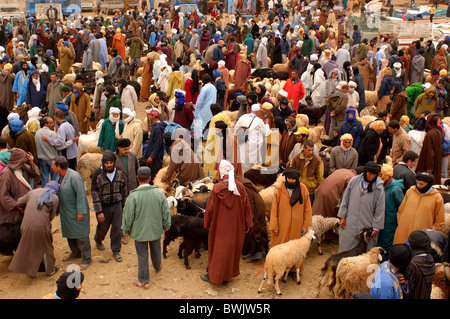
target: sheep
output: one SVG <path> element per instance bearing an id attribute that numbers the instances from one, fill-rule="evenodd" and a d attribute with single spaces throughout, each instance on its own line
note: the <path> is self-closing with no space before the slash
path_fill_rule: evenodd
<path id="1" fill-rule="evenodd" d="M 286 63 L 280 63 L 274 64 L 273 68 L 274 72 L 280 72 L 282 71 L 287 72 L 289 64 L 290 61 L 288 60 L 287 59 Z"/>
<path id="2" fill-rule="evenodd" d="M 365 99 L 366 105 L 374 105 L 376 106 L 378 102 L 378 92 L 376 91 L 367 91 L 366 89 L 365 94 Z"/>
<path id="3" fill-rule="evenodd" d="M 104 120 L 102 118 L 97 124 L 95 130 L 91 131 L 87 134 L 82 134 L 79 136 L 78 143 L 78 148 L 80 156 L 84 155 L 84 154 L 89 152 L 89 148 L 92 143 L 97 143 L 98 141 L 102 125 Z"/>
<path id="4" fill-rule="evenodd" d="M 362 110 L 361 111 L 359 115 L 362 116 L 376 116 L 377 114 L 377 109 L 375 105 L 366 105 L 366 107 Z"/>
<path id="5" fill-rule="evenodd" d="M 446 203 L 444 204 L 445 214 L 445 222 L 443 226 L 440 231 L 447 235 L 449 235 L 450 233 L 450 203 Z"/>
<path id="6" fill-rule="evenodd" d="M 209 229 L 204 227 L 204 219 L 200 217 L 191 217 L 185 221 L 185 223 L 181 226 L 180 230 L 183 237 L 183 240 L 179 247 L 178 255 L 181 260 L 184 256 L 184 264 L 187 269 L 191 269 L 189 263 L 188 258 L 194 249 L 198 250 L 202 248 L 208 251 L 208 241 Z M 200 258 L 200 254 L 198 251 L 196 254 L 196 258 Z"/>
<path id="7" fill-rule="evenodd" d="M 297 114 L 296 117 L 296 124 L 298 128 L 301 127 L 308 127 L 309 125 L 309 117 L 305 114 Z"/>
<path id="8" fill-rule="evenodd" d="M 338 233 L 339 223 L 339 219 L 334 217 L 328 217 L 326 218 L 320 215 L 313 215 L 312 218 L 313 229 L 314 229 L 316 239 L 314 240 L 317 242 L 319 253 L 319 255 L 322 255 L 321 244 L 321 242 L 326 232 L 330 230 L 337 234 Z"/>
<path id="9" fill-rule="evenodd" d="M 75 83 L 76 75 L 75 73 L 69 73 L 65 75 L 62 80 L 62 83 L 67 84 L 71 84 Z"/>
<path id="10" fill-rule="evenodd" d="M 336 283 L 336 277 L 335 275 L 337 267 L 340 261 L 344 258 L 353 256 L 357 256 L 361 254 L 366 251 L 368 242 L 371 237 L 372 229 L 370 228 L 365 228 L 355 237 L 359 239 L 358 244 L 353 248 L 347 251 L 341 252 L 333 255 L 328 258 L 324 265 L 321 269 L 322 277 L 318 284 L 316 292 L 316 297 L 319 297 L 322 286 L 326 285 L 330 292 L 333 293 L 333 289 Z"/>
<path id="11" fill-rule="evenodd" d="M 230 118 L 231 122 L 233 122 L 237 120 L 237 117 L 238 111 L 232 111 L 224 110 L 223 113 L 227 114 Z"/>
<path id="12" fill-rule="evenodd" d="M 269 285 L 273 285 L 273 279 L 275 276 L 275 288 L 277 295 L 282 295 L 278 284 L 281 277 L 285 274 L 284 279 L 285 283 L 287 281 L 287 277 L 292 266 L 296 268 L 296 280 L 297 284 L 301 284 L 300 277 L 300 269 L 303 265 L 305 258 L 310 247 L 311 241 L 315 239 L 314 230 L 310 229 L 305 235 L 298 239 L 291 240 L 285 243 L 277 245 L 271 248 L 266 256 L 265 265 L 265 273 L 257 293 L 261 293 L 266 279 Z"/>
<path id="13" fill-rule="evenodd" d="M 275 189 L 280 185 L 280 184 L 285 182 L 285 176 L 281 175 L 279 175 L 274 183 L 270 186 L 259 191 L 259 193 L 263 199 L 266 207 L 265 214 L 267 218 L 270 218 L 272 203 L 273 198 Z"/>
<path id="14" fill-rule="evenodd" d="M 445 263 L 436 264 L 435 271 L 432 282 L 432 287 L 430 299 L 450 299 L 450 263 L 445 262 Z"/>
<path id="15" fill-rule="evenodd" d="M 377 118 L 375 116 L 371 116 L 368 115 L 364 116 L 357 117 L 357 121 L 358 119 L 361 123 L 363 127 L 364 128 L 365 128 L 367 124 L 376 120 Z"/>
<path id="16" fill-rule="evenodd" d="M 314 122 L 315 127 L 319 124 L 320 120 L 325 113 L 325 112 L 327 108 L 326 106 L 320 107 L 303 107 L 303 108 L 299 106 L 298 113 L 307 115 L 311 122 Z"/>
<path id="17" fill-rule="evenodd" d="M 80 157 L 77 162 L 77 170 L 82 176 L 85 183 L 86 193 L 90 195 L 91 187 L 91 177 L 94 172 L 98 168 L 102 166 L 102 154 L 98 153 L 86 153 Z"/>
<path id="18" fill-rule="evenodd" d="M 385 253 L 385 250 L 381 247 L 374 247 L 368 252 L 358 256 L 348 257 L 342 259 L 339 263 L 336 270 L 336 277 L 335 296 L 340 291 L 345 280 L 350 271 L 362 267 L 367 267 L 372 264 L 377 264 L 382 261 L 382 257 Z"/>
<path id="19" fill-rule="evenodd" d="M 162 179 L 166 173 L 168 166 L 161 168 L 155 176 L 153 180 L 153 185 L 157 187 L 162 190 L 165 195 L 167 196 L 170 191 L 171 185 L 170 187 L 171 183 L 170 182 L 162 183 Z M 169 180 L 171 181 L 173 177 L 176 173 L 174 171 L 174 173 L 170 179 Z"/>
<path id="20" fill-rule="evenodd" d="M 322 135 L 322 133 L 325 133 L 325 129 L 324 126 L 317 126 L 313 128 L 310 128 L 309 130 L 309 134 L 308 138 L 316 144 L 320 143 L 321 141 L 320 139 Z"/>
<path id="21" fill-rule="evenodd" d="M 178 200 L 173 196 L 169 196 L 165 199 L 167 199 L 168 205 L 171 212 L 172 217 L 173 216 L 175 215 L 178 203 Z"/>
<path id="22" fill-rule="evenodd" d="M 284 165 L 281 164 L 277 167 L 273 167 L 271 166 L 267 167 L 263 167 L 260 165 L 255 165 L 249 170 L 244 173 L 244 177 L 252 181 L 256 186 L 260 186 L 269 187 L 275 182 L 277 178 L 285 169 Z"/>
<path id="23" fill-rule="evenodd" d="M 380 264 L 370 264 L 370 265 L 357 268 L 349 272 L 338 293 L 337 297 L 340 299 L 349 299 L 353 294 L 362 292 L 369 293 L 373 279 L 373 275 L 376 271 Z"/>

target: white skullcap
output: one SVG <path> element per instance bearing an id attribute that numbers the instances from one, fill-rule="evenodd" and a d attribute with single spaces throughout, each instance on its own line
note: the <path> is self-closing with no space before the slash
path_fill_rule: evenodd
<path id="1" fill-rule="evenodd" d="M 220 31 L 216 31 L 217 36 L 218 35 L 221 35 L 221 32 Z"/>
<path id="2" fill-rule="evenodd" d="M 39 116 L 41 109 L 38 107 L 35 107 L 31 108 L 31 109 L 27 111 L 27 114 L 29 118 L 37 118 Z"/>
<path id="3" fill-rule="evenodd" d="M 310 54 L 310 60 L 313 61 L 317 61 L 318 59 L 317 55 L 316 54 L 312 54 L 311 56 Z"/>
<path id="4" fill-rule="evenodd" d="M 172 34 L 177 34 L 177 30 L 176 29 L 172 29 Z"/>
<path id="5" fill-rule="evenodd" d="M 353 81 L 349 81 L 348 84 L 349 87 L 357 87 L 357 84 Z"/>
<path id="6" fill-rule="evenodd" d="M 15 119 L 20 119 L 20 115 L 17 113 L 14 112 L 10 113 L 7 117 L 8 122 L 9 122 Z"/>
<path id="7" fill-rule="evenodd" d="M 427 90 L 431 85 L 431 83 L 426 82 L 428 83 L 423 84 L 425 90 Z"/>
<path id="8" fill-rule="evenodd" d="M 235 181 L 234 171 L 234 167 L 229 161 L 225 160 L 221 160 L 220 164 L 219 165 L 219 172 L 222 179 L 224 175 L 228 175 L 228 190 L 233 192 L 236 195 L 240 196 L 240 194 L 237 188 Z"/>
<path id="9" fill-rule="evenodd" d="M 253 104 L 251 107 L 251 111 L 253 112 L 256 112 L 260 110 L 260 105 L 256 103 L 257 104 Z"/>
<path id="10" fill-rule="evenodd" d="M 218 62 L 218 66 L 220 67 L 221 66 L 225 66 L 225 61 L 221 60 Z"/>
<path id="11" fill-rule="evenodd" d="M 266 37 L 264 37 L 261 39 L 261 43 L 266 44 L 267 44 L 268 38 Z"/>
<path id="12" fill-rule="evenodd" d="M 287 98 L 288 94 L 285 90 L 282 89 L 278 91 L 278 94 L 286 98 Z"/>
<path id="13" fill-rule="evenodd" d="M 394 68 L 401 68 L 402 64 L 398 62 L 396 62 L 393 64 Z"/>

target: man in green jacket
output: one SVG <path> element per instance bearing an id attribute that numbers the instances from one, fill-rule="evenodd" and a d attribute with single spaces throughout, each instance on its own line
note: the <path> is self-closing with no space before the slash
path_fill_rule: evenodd
<path id="1" fill-rule="evenodd" d="M 109 110 L 113 107 L 118 108 L 121 112 L 122 110 L 122 105 L 120 97 L 117 93 L 116 95 L 116 89 L 111 85 L 107 85 L 104 93 L 107 99 L 106 104 L 104 116 L 104 120 L 105 119 L 109 118 Z M 119 117 L 122 118 L 122 112 Z"/>
<path id="2" fill-rule="evenodd" d="M 77 172 L 69 168 L 69 164 L 64 156 L 57 156 L 52 162 L 52 170 L 59 175 L 58 181 L 60 188 L 58 196 L 59 200 L 58 209 L 60 213 L 62 237 L 67 239 L 71 252 L 63 261 L 69 261 L 82 257 L 82 263 L 80 267 L 83 270 L 87 269 L 92 262 L 90 241 L 89 240 L 90 228 L 89 207 L 85 190 L 84 181 L 81 175 Z"/>
<path id="3" fill-rule="evenodd" d="M 129 237 L 135 241 L 135 246 L 138 258 L 138 280 L 134 282 L 134 286 L 149 288 L 149 246 L 153 267 L 158 273 L 161 268 L 161 244 L 160 240 L 163 233 L 169 229 L 171 225 L 171 216 L 166 197 L 162 191 L 157 187 L 149 184 L 151 176 L 151 171 L 149 167 L 143 166 L 138 169 L 137 178 L 139 182 L 139 186 L 130 192 L 125 204 L 122 222 L 122 229 L 123 235 L 129 234 Z"/>
<path id="4" fill-rule="evenodd" d="M 130 64 L 131 65 L 135 64 L 138 68 L 141 67 L 141 60 L 142 54 L 144 47 L 145 44 L 143 40 L 138 37 L 140 36 L 134 35 L 133 34 L 132 38 L 126 40 L 125 45 L 130 47 L 129 48 Z"/>

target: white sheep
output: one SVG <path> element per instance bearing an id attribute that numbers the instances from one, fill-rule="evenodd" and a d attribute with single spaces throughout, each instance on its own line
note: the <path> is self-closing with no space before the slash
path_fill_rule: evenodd
<path id="1" fill-rule="evenodd" d="M 447 235 L 449 235 L 450 233 L 450 203 L 446 203 L 444 204 L 445 214 L 445 221 L 443 226 L 440 231 Z"/>
<path id="2" fill-rule="evenodd" d="M 89 152 L 89 148 L 92 143 L 97 143 L 99 138 L 100 133 L 102 124 L 104 120 L 102 119 L 101 119 L 96 126 L 95 130 L 93 131 L 89 131 L 89 133 L 87 134 L 82 134 L 79 136 L 78 143 L 78 147 L 80 156 L 81 156 Z"/>
<path id="3" fill-rule="evenodd" d="M 98 153 L 86 153 L 80 157 L 77 162 L 77 170 L 82 176 L 85 183 L 86 193 L 90 195 L 91 185 L 91 177 L 95 171 L 97 169 L 102 166 L 102 154 Z"/>
<path id="4" fill-rule="evenodd" d="M 304 127 L 308 127 L 309 125 L 309 117 L 305 114 L 297 114 L 296 117 L 296 122 L 297 128 Z"/>
<path id="5" fill-rule="evenodd" d="M 277 245 L 271 248 L 266 256 L 265 265 L 265 273 L 260 286 L 257 292 L 261 293 L 265 281 L 267 280 L 268 285 L 273 285 L 273 279 L 275 276 L 275 288 L 277 295 L 282 295 L 278 284 L 280 279 L 285 273 L 284 280 L 286 283 L 291 267 L 296 267 L 296 280 L 297 284 L 301 284 L 300 279 L 300 269 L 304 262 L 312 240 L 315 239 L 314 230 L 310 229 L 305 235 L 298 239 L 291 240 L 285 243 Z"/>
<path id="6" fill-rule="evenodd" d="M 344 282 L 348 274 L 353 270 L 362 267 L 367 267 L 372 264 L 379 264 L 382 260 L 382 255 L 384 255 L 385 251 L 382 247 L 374 247 L 369 251 L 361 255 L 352 257 L 343 258 L 339 263 L 336 270 L 336 285 L 334 288 L 334 295 L 337 296 L 337 294 L 341 289 Z"/>
<path id="7" fill-rule="evenodd" d="M 378 92 L 376 91 L 367 91 L 366 89 L 365 94 L 365 101 L 366 105 L 377 105 L 378 101 Z"/>
<path id="8" fill-rule="evenodd" d="M 322 238 L 324 237 L 325 233 L 329 231 L 329 230 L 333 230 L 333 232 L 337 234 L 338 233 L 339 225 L 339 219 L 334 217 L 326 217 L 326 218 L 320 215 L 313 215 L 312 218 L 312 222 L 317 244 L 318 245 L 319 255 L 322 255 L 321 244 Z"/>
<path id="9" fill-rule="evenodd" d="M 357 117 L 357 121 L 358 119 L 361 123 L 363 127 L 364 128 L 365 128 L 367 124 L 376 120 L 377 118 L 374 116 L 367 115 L 363 116 Z"/>
<path id="10" fill-rule="evenodd" d="M 321 142 L 320 137 L 321 139 L 322 134 L 325 134 L 325 130 L 324 126 L 320 125 L 312 128 L 309 128 L 309 134 L 308 139 L 309 139 L 315 143 L 313 144 L 317 144 Z"/>

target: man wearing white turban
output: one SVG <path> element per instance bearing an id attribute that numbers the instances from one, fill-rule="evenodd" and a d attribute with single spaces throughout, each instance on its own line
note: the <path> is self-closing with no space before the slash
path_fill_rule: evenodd
<path id="1" fill-rule="evenodd" d="M 239 263 L 246 232 L 253 226 L 253 221 L 252 214 L 247 194 L 245 188 L 242 183 L 234 180 L 234 167 L 228 160 L 222 160 L 219 166 L 219 170 L 222 180 L 214 185 L 208 200 L 204 215 L 204 227 L 209 229 L 208 242 L 208 260 L 207 273 L 200 276 L 202 280 L 216 284 L 221 284 L 230 280 L 239 275 Z"/>
<path id="2" fill-rule="evenodd" d="M 109 118 L 105 119 L 102 124 L 99 137 L 97 146 L 101 148 L 102 152 L 106 150 L 110 150 L 115 153 L 117 149 L 116 141 L 121 135 L 124 129 L 124 122 L 120 119 L 120 115 L 121 111 L 118 107 L 111 107 L 109 110 Z"/>
<path id="3" fill-rule="evenodd" d="M 142 140 L 143 142 L 143 132 L 144 128 L 142 121 L 136 118 L 136 112 L 128 108 L 123 108 L 123 120 L 125 124 L 122 136 L 123 138 L 127 138 L 131 141 L 130 150 L 131 151 L 136 154 L 138 158 L 142 158 L 143 145 Z"/>

